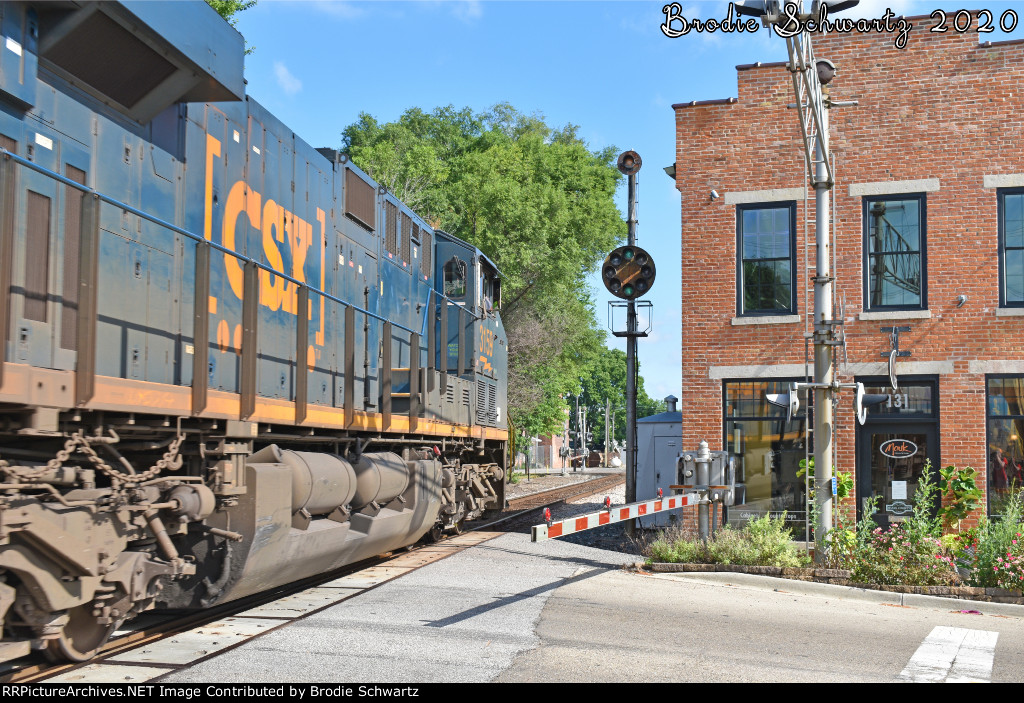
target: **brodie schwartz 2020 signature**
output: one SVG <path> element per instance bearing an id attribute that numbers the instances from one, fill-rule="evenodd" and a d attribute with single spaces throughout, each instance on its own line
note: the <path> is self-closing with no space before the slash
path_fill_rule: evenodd
<path id="1" fill-rule="evenodd" d="M 820 5 L 817 15 L 809 17 L 800 15 L 798 6 L 795 2 L 784 3 L 779 19 L 769 26 L 779 37 L 790 38 L 803 32 L 880 33 L 895 34 L 894 46 L 899 49 L 906 48 L 914 24 L 904 17 L 895 15 L 888 7 L 880 18 L 829 18 L 827 5 Z M 659 27 L 668 38 L 677 38 L 692 32 L 754 33 L 760 28 L 757 19 L 739 17 L 734 4 L 730 1 L 725 19 L 688 19 L 682 16 L 682 7 L 678 2 L 663 6 L 664 21 Z M 977 22 L 975 27 L 970 10 L 959 10 L 951 15 L 942 10 L 936 10 L 929 15 L 934 21 L 928 32 L 943 33 L 952 30 L 957 33 L 964 33 L 974 28 L 978 34 L 990 33 L 995 30 L 993 12 L 986 10 L 975 11 Z M 1004 32 L 1012 32 L 1019 21 L 1016 13 L 1013 9 L 1002 12 L 997 25 Z"/>

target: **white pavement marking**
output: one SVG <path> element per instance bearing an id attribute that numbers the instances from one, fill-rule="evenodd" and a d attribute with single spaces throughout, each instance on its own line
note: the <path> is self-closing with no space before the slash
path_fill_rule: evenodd
<path id="1" fill-rule="evenodd" d="M 959 683 L 980 682 L 987 682 L 991 680 L 996 642 L 999 633 L 990 631 L 970 630 L 954 662 L 953 667 L 946 681 Z"/>
<path id="2" fill-rule="evenodd" d="M 936 626 L 917 650 L 897 679 L 915 682 L 990 682 L 998 632 Z"/>

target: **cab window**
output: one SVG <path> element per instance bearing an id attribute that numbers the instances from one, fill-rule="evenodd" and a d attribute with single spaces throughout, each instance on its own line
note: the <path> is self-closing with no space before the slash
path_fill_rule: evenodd
<path id="1" fill-rule="evenodd" d="M 443 268 L 444 284 L 444 295 L 453 300 L 465 300 L 467 289 L 467 263 L 457 257 L 453 256 L 450 260 L 445 263 Z"/>
<path id="2" fill-rule="evenodd" d="M 485 312 L 490 313 L 499 307 L 499 282 L 495 274 L 487 270 L 481 271 L 481 303 Z"/>

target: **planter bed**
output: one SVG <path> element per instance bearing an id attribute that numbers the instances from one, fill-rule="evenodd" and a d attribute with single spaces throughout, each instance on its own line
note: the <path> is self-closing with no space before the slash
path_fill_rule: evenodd
<path id="1" fill-rule="evenodd" d="M 637 562 L 632 565 L 633 570 L 657 573 L 699 573 L 716 572 L 752 574 L 875 590 L 887 592 L 940 596 L 967 600 L 1024 605 L 1024 595 L 1021 591 L 996 588 L 986 588 L 962 586 L 895 586 L 859 583 L 852 580 L 850 571 L 841 569 L 759 566 L 747 566 L 728 564 L 645 563 Z"/>

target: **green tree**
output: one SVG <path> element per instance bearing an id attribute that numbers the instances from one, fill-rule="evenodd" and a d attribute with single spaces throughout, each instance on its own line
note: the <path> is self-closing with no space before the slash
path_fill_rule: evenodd
<path id="1" fill-rule="evenodd" d="M 626 352 L 618 349 L 603 348 L 586 366 L 581 382 L 582 390 L 581 404 L 587 408 L 587 428 L 593 435 L 593 443 L 603 445 L 605 428 L 606 399 L 610 401 L 610 408 L 614 416 L 614 424 L 611 430 L 611 437 L 624 443 L 626 431 Z M 645 390 L 643 378 L 639 376 L 637 386 L 637 419 L 666 411 L 665 401 L 651 399 Z"/>
<path id="2" fill-rule="evenodd" d="M 621 176 L 615 166 L 616 149 L 591 151 L 572 125 L 553 130 L 540 115 L 525 115 L 504 102 L 481 114 L 447 105 L 428 114 L 419 108 L 408 109 L 396 122 L 383 124 L 365 113 L 343 131 L 343 149 L 357 164 L 436 226 L 474 244 L 497 263 L 502 272 L 502 316 L 509 338 L 509 415 L 526 436 L 558 431 L 564 416 L 564 396 L 577 392 L 583 371 L 603 350 L 604 332 L 597 324 L 586 278 L 625 234 L 626 226 L 613 201 Z"/>

